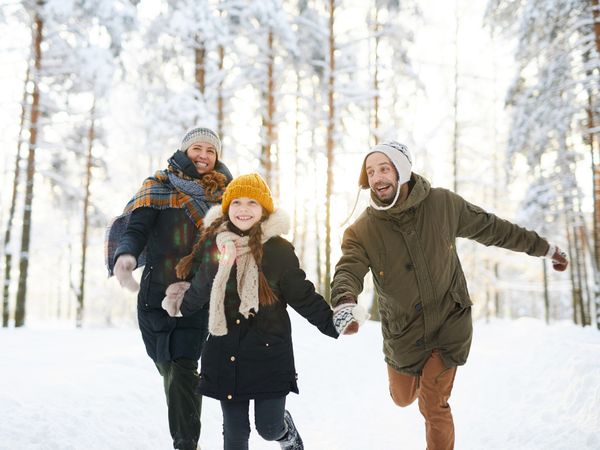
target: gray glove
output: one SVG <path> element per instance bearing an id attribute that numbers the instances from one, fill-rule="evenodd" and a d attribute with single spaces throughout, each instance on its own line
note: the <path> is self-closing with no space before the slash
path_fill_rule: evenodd
<path id="1" fill-rule="evenodd" d="M 136 258 L 130 254 L 121 254 L 118 258 L 115 264 L 114 273 L 121 286 L 133 292 L 139 291 L 139 283 L 134 278 L 132 274 L 133 270 L 136 268 L 137 264 Z"/>

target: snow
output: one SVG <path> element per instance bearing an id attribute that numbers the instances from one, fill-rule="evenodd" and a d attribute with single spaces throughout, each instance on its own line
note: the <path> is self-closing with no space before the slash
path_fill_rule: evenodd
<path id="1" fill-rule="evenodd" d="M 145 353 L 138 329 L 74 329 L 43 323 L 19 329 L 0 329 L 3 353 L 0 389 L 0 449 L 143 449 L 171 449 L 160 375 Z M 547 326 L 533 318 L 514 321 L 476 322 L 470 360 L 457 373 L 451 404 L 455 418 L 457 450 L 600 449 L 600 331 L 564 323 Z M 308 450 L 393 449 L 421 449 L 425 446 L 423 421 L 416 404 L 403 409 L 394 406 L 389 398 L 385 365 L 381 353 L 381 338 L 378 323 L 368 322 L 357 335 L 334 340 L 322 335 L 297 315 L 292 313 L 300 395 L 289 394 L 288 404 Z M 217 400 L 204 399 L 201 444 L 203 450 L 221 449 L 221 415 Z M 253 429 L 250 444 L 251 449 L 276 449 L 277 445 L 260 439 Z"/>

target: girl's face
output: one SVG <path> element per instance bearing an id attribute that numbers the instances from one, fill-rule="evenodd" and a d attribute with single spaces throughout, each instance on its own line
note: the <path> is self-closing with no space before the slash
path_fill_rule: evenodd
<path id="1" fill-rule="evenodd" d="M 263 213 L 263 208 L 257 201 L 251 198 L 241 197 L 231 201 L 229 208 L 228 215 L 231 222 L 240 230 L 245 231 L 251 228 L 255 224 L 259 222 Z"/>

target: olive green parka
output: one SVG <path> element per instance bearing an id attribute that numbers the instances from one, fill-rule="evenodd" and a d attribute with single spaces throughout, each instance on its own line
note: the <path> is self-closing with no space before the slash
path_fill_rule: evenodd
<path id="1" fill-rule="evenodd" d="M 389 210 L 377 210 L 369 206 L 354 223 L 345 230 L 342 245 L 342 256 L 337 264 L 332 284 L 332 303 L 334 307 L 344 296 L 357 297 L 362 290 L 364 275 L 371 270 L 378 297 L 384 343 L 383 348 L 386 362 L 400 372 L 415 375 L 419 374 L 432 350 L 439 349 L 447 368 L 465 364 L 470 349 L 472 334 L 471 301 L 455 245 L 457 237 L 472 239 L 487 246 L 495 246 L 536 256 L 544 256 L 549 248 L 548 242 L 537 234 L 502 219 L 466 201 L 457 194 L 442 188 L 432 188 L 426 179 L 414 173 L 408 185 L 412 188 L 406 200 L 398 202 Z"/>

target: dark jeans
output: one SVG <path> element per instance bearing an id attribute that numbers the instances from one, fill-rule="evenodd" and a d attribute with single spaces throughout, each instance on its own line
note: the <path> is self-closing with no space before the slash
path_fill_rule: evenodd
<path id="1" fill-rule="evenodd" d="M 163 378 L 164 388 L 168 410 L 169 429 L 173 440 L 173 448 L 181 450 L 196 450 L 196 448 L 200 433 L 201 396 L 195 393 L 199 379 L 197 361 L 182 358 L 174 361 L 160 363 L 156 363 L 159 372 Z"/>
<path id="2" fill-rule="evenodd" d="M 223 422 L 224 450 L 247 450 L 250 432 L 249 413 L 249 401 L 239 401 L 235 402 L 221 401 L 221 406 L 223 414 Z M 255 426 L 258 433 L 262 438 L 268 441 L 272 441 L 280 439 L 286 432 L 286 426 L 284 422 L 284 415 L 286 396 L 272 399 L 254 400 L 255 420 Z"/>

